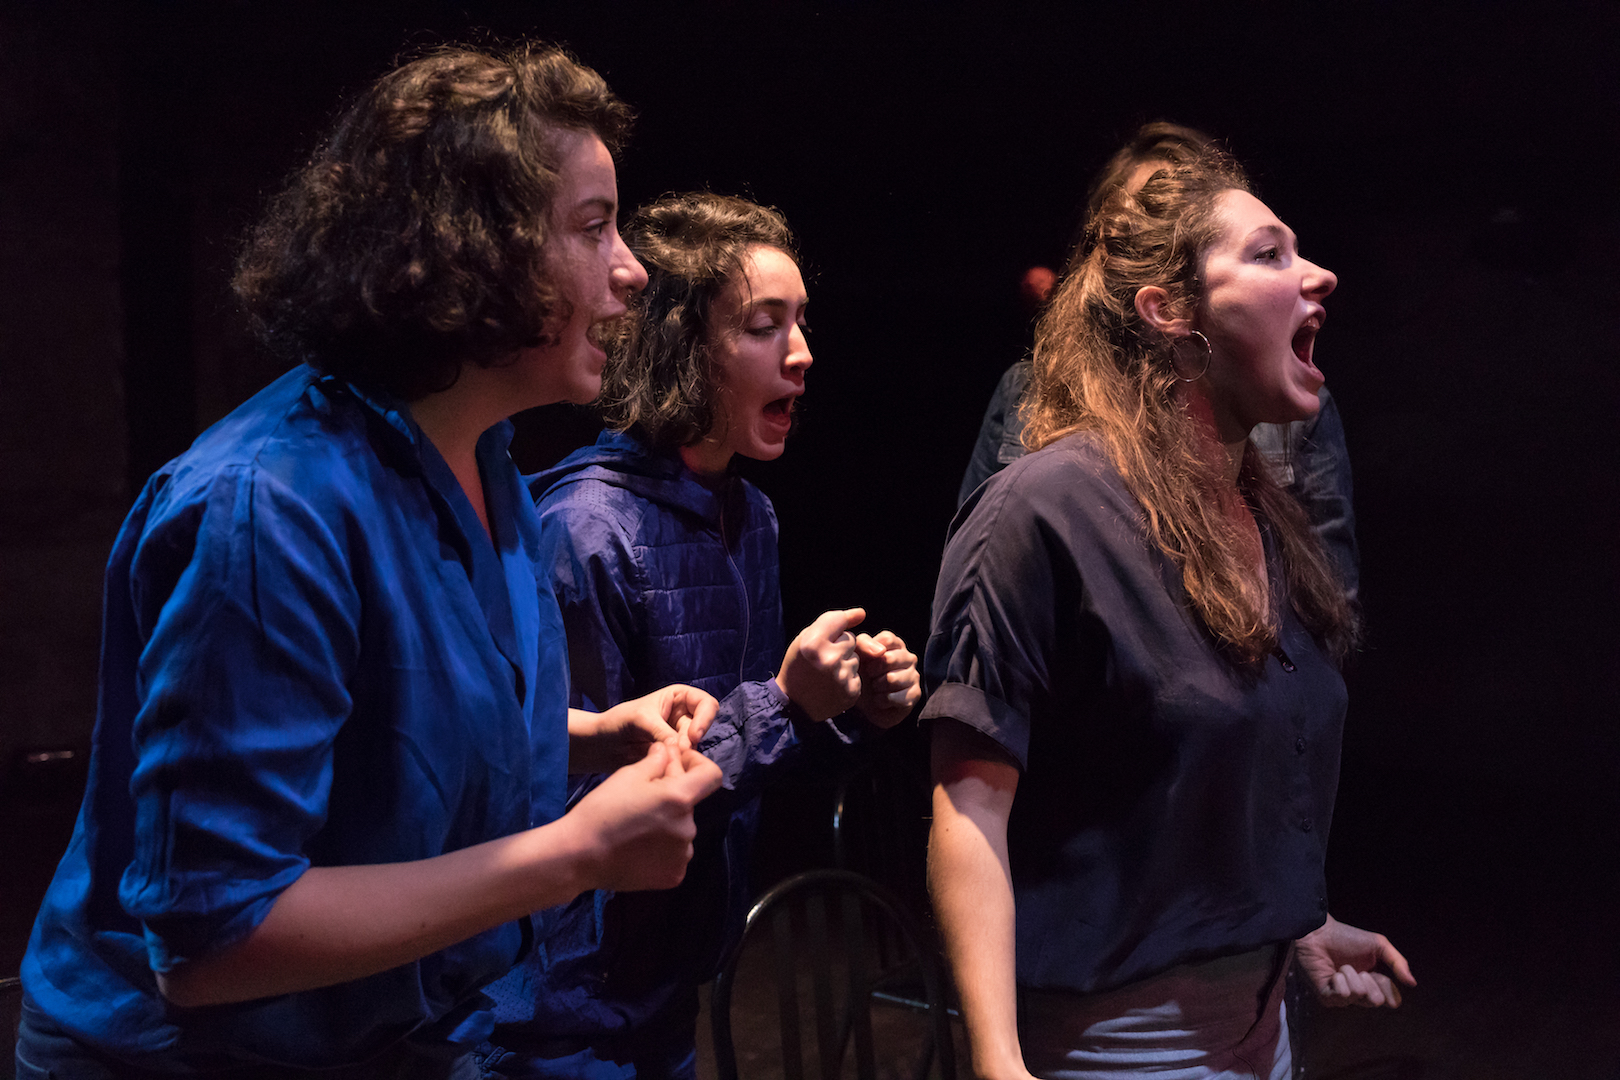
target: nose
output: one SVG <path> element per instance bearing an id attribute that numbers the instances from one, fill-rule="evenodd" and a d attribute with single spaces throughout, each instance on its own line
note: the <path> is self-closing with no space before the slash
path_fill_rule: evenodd
<path id="1" fill-rule="evenodd" d="M 1337 277 L 1332 271 L 1306 260 L 1306 270 L 1302 284 L 1302 290 L 1308 298 L 1318 301 L 1322 300 L 1334 291 L 1337 285 Z"/>
<path id="2" fill-rule="evenodd" d="M 614 238 L 616 248 L 610 273 L 610 279 L 615 293 L 627 294 L 626 299 L 642 291 L 648 283 L 648 273 L 615 229 Z"/>
<path id="3" fill-rule="evenodd" d="M 790 372 L 798 372 L 801 376 L 814 362 L 804 329 L 796 323 L 791 326 L 789 334 L 789 350 L 783 367 Z"/>

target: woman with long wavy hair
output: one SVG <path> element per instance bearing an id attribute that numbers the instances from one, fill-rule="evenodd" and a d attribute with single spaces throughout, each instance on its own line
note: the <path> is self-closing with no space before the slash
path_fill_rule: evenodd
<path id="1" fill-rule="evenodd" d="M 1379 962 L 1410 984 L 1409 968 L 1385 938 L 1338 923 L 1328 913 L 1324 867 L 1346 697 L 1339 667 L 1356 638 L 1355 613 L 1300 508 L 1274 483 L 1248 437 L 1253 426 L 1312 416 L 1323 377 L 1312 358 L 1335 276 L 1299 255 L 1294 235 L 1253 193 L 1237 164 L 1213 148 L 1186 162 L 1163 164 L 1134 192 L 1116 189 L 1095 212 L 1077 260 L 1038 326 L 1026 441 L 1039 448 L 981 488 L 955 521 L 940 577 L 925 664 L 936 789 L 929 878 L 962 1000 L 978 1076 L 1287 1077 L 1291 1055 L 1281 1008 L 1281 980 L 1294 951 L 1324 1001 L 1396 1005 L 1400 993 Z"/>

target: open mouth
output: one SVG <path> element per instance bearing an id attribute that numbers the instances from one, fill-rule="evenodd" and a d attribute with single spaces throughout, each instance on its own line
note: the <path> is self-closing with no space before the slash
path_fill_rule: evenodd
<path id="1" fill-rule="evenodd" d="M 1314 345 L 1314 339 L 1321 327 L 1321 317 L 1313 315 L 1302 324 L 1293 336 L 1291 344 L 1293 352 L 1301 362 L 1308 365 L 1312 363 L 1312 356 Z"/>
<path id="2" fill-rule="evenodd" d="M 767 418 L 781 424 L 790 424 L 796 395 L 789 395 L 770 402 L 764 407 L 764 412 Z"/>

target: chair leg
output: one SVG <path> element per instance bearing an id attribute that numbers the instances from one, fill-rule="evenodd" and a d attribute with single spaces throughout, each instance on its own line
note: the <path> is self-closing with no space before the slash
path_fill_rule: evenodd
<path id="1" fill-rule="evenodd" d="M 799 1011 L 791 909 L 783 906 L 775 912 L 771 922 L 773 947 L 775 955 L 783 1067 L 785 1080 L 805 1080 L 804 1062 L 798 1022 Z"/>

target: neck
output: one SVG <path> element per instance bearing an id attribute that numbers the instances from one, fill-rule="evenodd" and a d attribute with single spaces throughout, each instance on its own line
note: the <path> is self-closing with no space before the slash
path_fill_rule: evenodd
<path id="1" fill-rule="evenodd" d="M 1223 476 L 1235 485 L 1240 474 L 1243 457 L 1247 443 L 1247 436 L 1234 442 L 1225 442 L 1219 443 Z"/>
<path id="2" fill-rule="evenodd" d="M 456 403 L 441 393 L 411 403 L 411 414 L 424 434 L 446 460 L 454 466 L 457 461 L 473 457 L 479 437 L 495 422 L 477 412 L 458 408 Z"/>
<path id="3" fill-rule="evenodd" d="M 410 403 L 411 414 L 425 436 L 445 460 L 487 531 L 489 526 L 482 481 L 477 465 L 476 446 L 482 434 L 508 415 L 498 396 L 489 392 L 488 381 L 479 377 L 485 370 L 469 363 L 452 388 L 424 396 Z"/>
<path id="4" fill-rule="evenodd" d="M 1185 403 L 1198 431 L 1200 455 L 1226 479 L 1235 484 L 1240 472 L 1243 455 L 1248 439 L 1248 431 L 1240 429 L 1235 423 L 1221 421 L 1209 398 L 1197 383 L 1184 392 Z"/>
<path id="5" fill-rule="evenodd" d="M 680 457 L 687 468 L 701 476 L 710 478 L 722 476 L 729 465 L 732 453 L 717 440 L 707 436 L 695 443 L 679 448 Z"/>

